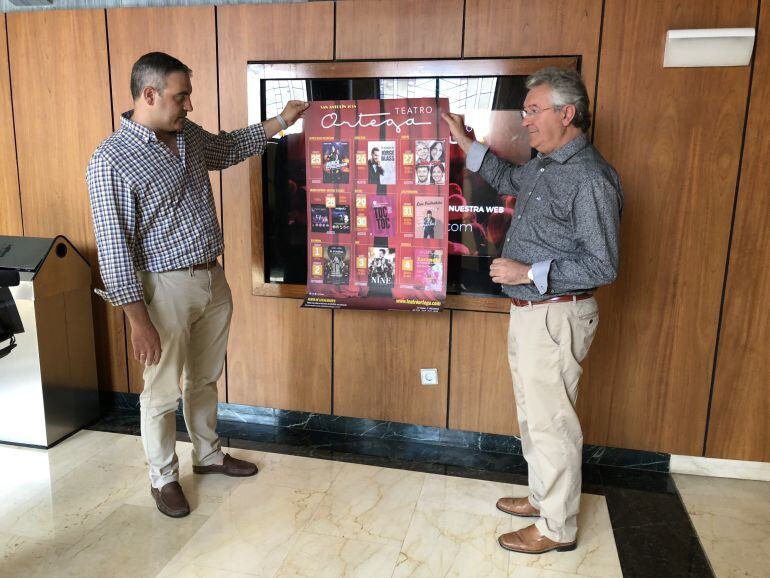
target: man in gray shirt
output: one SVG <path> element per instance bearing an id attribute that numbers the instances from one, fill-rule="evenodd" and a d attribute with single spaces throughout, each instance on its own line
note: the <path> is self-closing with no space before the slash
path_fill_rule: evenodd
<path id="1" fill-rule="evenodd" d="M 582 433 L 575 407 L 582 362 L 587 353 L 598 325 L 598 306 L 592 291 L 616 280 L 619 260 L 619 222 L 624 198 L 617 173 L 588 141 L 586 134 L 591 122 L 587 92 L 578 72 L 548 67 L 527 78 L 528 92 L 521 115 L 538 155 L 521 167 L 509 164 L 469 137 L 460 115 L 443 114 L 456 141 L 467 154 L 466 168 L 479 174 L 501 194 L 516 196 L 515 210 L 501 256 L 493 261 L 489 274 L 511 300 L 508 353 L 514 386 L 523 452 L 529 468 L 529 497 L 501 498 L 496 507 L 515 516 L 538 518 L 535 523 L 521 530 L 502 535 L 499 539 L 500 546 L 513 551 L 537 554 L 575 549 L 581 485 Z"/>

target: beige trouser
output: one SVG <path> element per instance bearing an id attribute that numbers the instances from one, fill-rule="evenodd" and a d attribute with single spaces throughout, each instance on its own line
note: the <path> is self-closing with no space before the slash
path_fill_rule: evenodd
<path id="1" fill-rule="evenodd" d="M 192 458 L 194 465 L 220 464 L 224 458 L 216 431 L 217 411 L 217 381 L 223 369 L 232 310 L 231 293 L 221 266 L 217 265 L 208 270 L 184 270 L 159 273 L 139 272 L 150 318 L 159 333 L 162 350 L 160 362 L 144 369 L 144 389 L 140 396 L 142 440 L 149 466 L 151 485 L 157 488 L 178 479 L 178 459 L 175 452 L 176 432 L 175 413 L 182 397 L 184 419 L 193 445 Z M 180 389 L 180 378 L 184 372 L 184 378 Z"/>
<path id="2" fill-rule="evenodd" d="M 594 298 L 577 301 L 537 304 L 521 307 L 511 306 L 508 342 L 508 352 L 519 421 L 523 454 L 528 464 L 530 503 L 541 512 L 536 525 L 541 534 L 558 542 L 572 542 L 576 537 L 581 485 L 582 447 L 583 437 L 575 406 L 582 369 L 580 363 L 587 354 L 598 324 L 598 305 Z"/>

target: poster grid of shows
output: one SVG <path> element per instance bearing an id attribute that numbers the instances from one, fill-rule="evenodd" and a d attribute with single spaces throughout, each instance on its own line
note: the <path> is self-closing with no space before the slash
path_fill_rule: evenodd
<path id="1" fill-rule="evenodd" d="M 304 115 L 308 192 L 308 294 L 304 305 L 315 307 L 440 311 L 446 297 L 447 244 L 446 231 L 448 212 L 449 131 L 440 114 L 449 110 L 447 99 L 400 99 L 314 102 Z"/>

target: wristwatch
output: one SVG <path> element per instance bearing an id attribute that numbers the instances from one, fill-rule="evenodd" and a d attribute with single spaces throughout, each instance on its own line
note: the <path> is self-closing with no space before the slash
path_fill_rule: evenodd
<path id="1" fill-rule="evenodd" d="M 527 276 L 530 281 L 533 282 L 534 282 L 534 277 L 532 268 L 529 268 L 527 272 Z"/>

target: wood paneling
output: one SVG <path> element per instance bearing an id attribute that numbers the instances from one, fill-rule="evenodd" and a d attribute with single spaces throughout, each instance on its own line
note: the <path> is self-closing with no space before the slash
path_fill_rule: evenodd
<path id="1" fill-rule="evenodd" d="M 419 314 L 400 312 L 336 311 L 334 321 L 334 414 L 415 424 L 445 428 L 447 407 L 448 350 L 446 345 L 449 341 L 450 316 L 448 312 L 437 314 Z M 439 384 L 434 386 L 421 386 L 420 368 L 438 368 Z"/>
<path id="2" fill-rule="evenodd" d="M 621 264 L 619 281 L 599 293 L 601 317 L 598 333 L 587 362 L 579 402 L 587 443 L 693 455 L 702 453 L 721 294 L 750 72 L 749 67 L 662 69 L 664 41 L 668 28 L 754 27 L 757 3 L 751 0 L 722 3 L 707 1 L 678 2 L 630 0 L 607 0 L 605 13 L 595 139 L 597 147 L 619 172 L 626 196 L 621 231 Z"/>
<path id="3" fill-rule="evenodd" d="M 165 52 L 179 59 L 192 69 L 193 92 L 192 99 L 194 110 L 187 116 L 211 132 L 218 132 L 217 80 L 215 10 L 213 6 L 193 7 L 108 9 L 107 14 L 110 54 L 110 62 L 115 128 L 119 126 L 120 113 L 134 108 L 130 90 L 130 76 L 133 65 L 139 57 L 149 52 Z"/>
<path id="4" fill-rule="evenodd" d="M 770 340 L 770 318 L 768 314 L 770 299 L 770 212 L 770 135 L 767 130 L 770 118 L 770 5 L 763 5 L 759 24 L 748 120 L 730 257 L 706 452 L 708 457 L 763 461 L 770 461 L 770 358 L 768 351 Z"/>
<path id="5" fill-rule="evenodd" d="M 602 0 L 539 0 L 535 2 L 524 0 L 466 0 L 464 57 L 581 55 L 582 59 L 581 69 L 591 101 L 594 102 L 601 22 Z"/>
<path id="6" fill-rule="evenodd" d="M 99 284 L 96 253 L 85 175 L 88 160 L 97 146 L 112 130 L 104 11 L 99 10 L 78 10 L 74 11 L 17 12 L 7 15 L 10 67 L 12 81 L 22 207 L 25 220 L 25 235 L 51 237 L 62 233 L 85 255 L 91 265 L 94 284 Z M 94 297 L 97 352 L 101 388 L 126 391 L 125 339 L 122 314 Z"/>
<path id="7" fill-rule="evenodd" d="M 451 371 L 449 407 L 449 428 L 507 435 L 518 435 L 515 401 L 511 376 L 507 355 L 507 335 L 509 319 L 508 314 L 455 311 L 452 315 Z"/>
<path id="8" fill-rule="evenodd" d="M 22 220 L 17 171 L 10 80 L 8 70 L 8 59 L 6 39 L 6 27 L 4 15 L 0 19 L 0 234 L 4 235 L 19 236 L 23 234 Z"/>
<path id="9" fill-rule="evenodd" d="M 458 58 L 462 55 L 463 0 L 442 0 L 439 5 L 435 0 L 350 0 L 336 3 L 336 59 Z"/>
<path id="10" fill-rule="evenodd" d="M 229 343 L 227 369 L 229 402 L 324 413 L 331 412 L 331 311 L 301 309 L 297 300 L 252 296 L 252 224 L 252 195 L 261 195 L 261 163 L 256 159 L 224 171 L 222 175 L 223 203 L 223 223 L 226 247 L 225 260 L 227 275 L 233 292 L 234 312 Z M 246 83 L 247 62 L 332 59 L 334 5 L 329 1 L 302 4 L 224 6 L 218 9 L 218 21 L 221 125 L 225 131 L 245 126 L 248 118 Z"/>
<path id="11" fill-rule="evenodd" d="M 179 59 L 192 69 L 193 94 L 192 99 L 194 109 L 188 117 L 210 132 L 218 132 L 217 72 L 215 10 L 213 6 L 173 8 L 141 8 L 109 9 L 107 14 L 114 121 L 115 128 L 120 127 L 120 114 L 134 107 L 130 91 L 130 76 L 133 65 L 139 57 L 149 52 L 165 52 Z M 142 367 L 133 357 L 130 344 L 130 325 L 126 324 L 129 336 L 128 344 L 129 382 L 130 391 L 140 393 L 143 387 Z M 211 174 L 212 188 L 218 212 L 220 216 L 220 184 L 219 171 Z M 225 382 L 224 377 L 219 382 L 220 402 L 226 399 Z"/>

